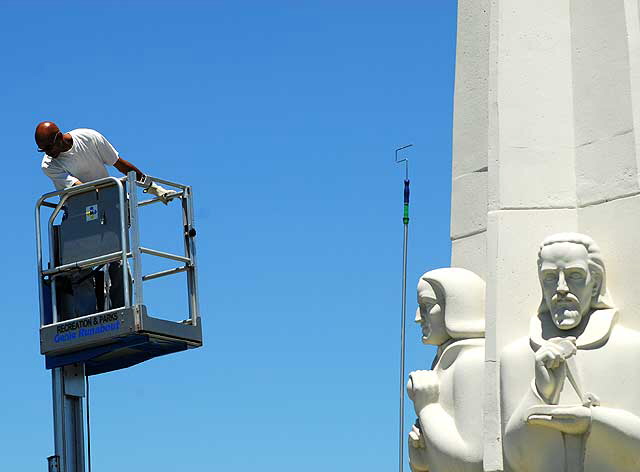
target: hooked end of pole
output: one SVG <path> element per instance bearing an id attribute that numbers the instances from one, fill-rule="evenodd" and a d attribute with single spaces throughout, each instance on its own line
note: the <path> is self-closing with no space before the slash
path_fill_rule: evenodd
<path id="1" fill-rule="evenodd" d="M 407 144 L 407 145 L 400 147 L 395 150 L 395 155 L 394 162 L 398 164 L 403 163 L 404 161 L 405 167 L 405 179 L 408 180 L 408 158 L 398 159 L 398 152 L 413 146 L 413 144 Z"/>

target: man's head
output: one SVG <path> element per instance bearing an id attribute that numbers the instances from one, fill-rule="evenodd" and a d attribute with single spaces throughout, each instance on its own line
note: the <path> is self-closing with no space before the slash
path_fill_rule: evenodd
<path id="1" fill-rule="evenodd" d="M 35 131 L 35 140 L 40 152 L 44 152 L 48 155 L 54 158 L 56 157 L 67 148 L 63 134 L 55 123 L 49 121 L 45 121 L 38 124 Z"/>
<path id="2" fill-rule="evenodd" d="M 610 308 L 609 304 L 605 302 L 606 288 L 605 268 L 598 245 L 588 236 L 577 233 L 559 233 L 546 238 L 541 245 L 538 255 L 538 271 L 543 297 L 538 313 L 549 313 L 552 321 L 559 329 L 569 330 L 578 326 L 587 314 L 594 309 Z"/>

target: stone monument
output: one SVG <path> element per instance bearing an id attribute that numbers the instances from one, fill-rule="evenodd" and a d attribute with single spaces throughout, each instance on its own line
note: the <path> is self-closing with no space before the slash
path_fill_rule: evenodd
<path id="1" fill-rule="evenodd" d="M 527 472 L 542 471 L 640 471 L 640 382 L 633 370 L 640 360 L 640 292 L 635 275 L 640 262 L 640 243 L 635 228 L 640 226 L 640 128 L 640 9 L 638 0 L 459 0 L 454 113 L 452 211 L 451 222 L 452 266 L 470 270 L 486 281 L 485 312 L 482 429 L 459 441 L 460 427 L 451 436 L 447 459 L 433 459 L 431 464 L 419 463 L 431 451 L 440 451 L 424 425 L 429 421 L 424 403 L 434 404 L 433 388 L 419 387 L 438 374 L 438 363 L 430 373 L 412 374 L 409 386 L 419 421 L 409 438 L 412 466 L 417 470 L 445 471 L 470 470 Z M 457 423 L 468 407 L 466 397 L 479 394 L 477 390 L 457 396 L 448 414 Z M 474 452 L 479 440 L 483 444 L 481 467 Z M 458 370 L 459 356 L 452 362 L 453 372 Z M 421 388 L 432 395 L 419 396 Z"/>

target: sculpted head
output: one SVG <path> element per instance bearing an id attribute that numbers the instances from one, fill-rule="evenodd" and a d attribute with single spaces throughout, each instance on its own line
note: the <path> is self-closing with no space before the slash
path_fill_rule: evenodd
<path id="1" fill-rule="evenodd" d="M 606 295 L 606 272 L 599 248 L 593 239 L 588 236 L 577 233 L 559 233 L 546 238 L 541 245 L 538 255 L 538 271 L 543 297 L 539 310 L 540 315 L 548 313 L 556 327 L 562 330 L 569 330 L 578 326 L 588 313 L 596 309 L 611 308 Z"/>
<path id="2" fill-rule="evenodd" d="M 419 281 L 417 289 L 418 307 L 416 314 L 415 321 L 421 325 L 422 333 L 422 342 L 425 344 L 440 345 L 451 338 L 446 331 L 444 317 L 444 301 L 438 299 L 431 284 L 426 281 L 423 276 Z"/>
<path id="3" fill-rule="evenodd" d="M 483 280 L 473 272 L 459 268 L 443 268 L 427 272 L 420 278 L 417 289 L 419 307 L 416 313 L 415 321 L 421 324 L 422 330 L 422 342 L 426 344 L 440 345 L 451 339 L 458 339 L 484 337 L 484 316 L 485 284 Z"/>

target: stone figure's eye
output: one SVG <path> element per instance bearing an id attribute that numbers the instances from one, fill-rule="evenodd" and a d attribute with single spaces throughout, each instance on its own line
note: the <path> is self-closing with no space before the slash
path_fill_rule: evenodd
<path id="1" fill-rule="evenodd" d="M 573 280 L 580 280 L 584 278 L 584 276 L 581 272 L 577 271 L 574 271 L 570 273 L 568 277 Z"/>
<path id="2" fill-rule="evenodd" d="M 419 306 L 421 315 L 423 319 L 428 319 L 428 317 L 433 308 L 434 304 L 430 303 L 421 303 Z"/>
<path id="3" fill-rule="evenodd" d="M 553 273 L 547 273 L 543 278 L 544 283 L 554 283 L 556 282 L 558 278 L 557 274 Z"/>

